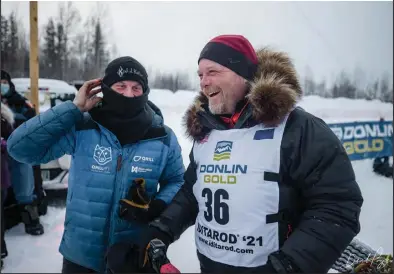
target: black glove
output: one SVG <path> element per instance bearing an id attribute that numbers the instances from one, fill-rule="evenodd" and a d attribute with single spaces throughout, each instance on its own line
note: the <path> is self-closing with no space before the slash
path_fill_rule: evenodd
<path id="1" fill-rule="evenodd" d="M 107 264 L 107 268 L 110 273 L 154 273 L 154 271 L 149 263 L 147 252 L 149 245 L 150 241 L 154 239 L 159 239 L 168 247 L 171 242 L 170 237 L 164 233 L 160 230 L 152 227 L 150 227 L 143 231 L 135 241 L 117 243 L 111 246 L 108 250 L 106 257 Z"/>
<path id="2" fill-rule="evenodd" d="M 269 255 L 267 265 L 269 265 L 276 271 L 273 273 L 301 273 L 302 271 L 298 267 L 293 261 L 293 260 L 281 251 L 277 251 L 275 252 L 274 252 Z"/>
<path id="3" fill-rule="evenodd" d="M 137 245 L 138 251 L 138 266 L 139 268 L 143 268 L 147 266 L 148 262 L 148 256 L 147 251 L 149 247 L 150 242 L 154 239 L 158 239 L 162 241 L 166 246 L 168 249 L 168 247 L 171 242 L 170 236 L 158 229 L 153 227 L 149 227 L 147 231 L 140 237 L 139 242 Z"/>
<path id="4" fill-rule="evenodd" d="M 138 250 L 133 243 L 125 243 L 121 242 L 110 246 L 107 252 L 106 257 L 106 261 L 107 273 L 139 273 L 144 272 L 138 268 Z"/>
<path id="5" fill-rule="evenodd" d="M 142 223 L 148 223 L 159 216 L 164 210 L 167 206 L 165 202 L 159 199 L 153 200 L 147 195 L 145 187 L 145 181 L 142 177 L 138 179 L 134 180 L 132 185 L 129 190 L 126 198 L 119 201 L 120 207 L 120 211 L 119 213 L 120 217 L 130 222 L 135 221 Z"/>

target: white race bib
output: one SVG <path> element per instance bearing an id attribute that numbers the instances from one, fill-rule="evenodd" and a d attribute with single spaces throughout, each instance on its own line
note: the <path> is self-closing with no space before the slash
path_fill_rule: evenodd
<path id="1" fill-rule="evenodd" d="M 251 128 L 220 131 L 216 130 L 212 131 L 205 143 L 196 143 L 193 150 L 195 161 L 197 165 L 197 180 L 193 188 L 194 194 L 198 202 L 199 210 L 195 226 L 196 245 L 199 252 L 214 261 L 235 266 L 254 267 L 266 264 L 268 255 L 279 248 L 278 223 L 272 223 L 266 224 L 266 215 L 278 213 L 279 204 L 279 191 L 278 182 L 264 180 L 265 173 L 279 173 L 280 159 L 280 148 L 284 125 L 274 128 L 264 128 L 261 124 Z"/>

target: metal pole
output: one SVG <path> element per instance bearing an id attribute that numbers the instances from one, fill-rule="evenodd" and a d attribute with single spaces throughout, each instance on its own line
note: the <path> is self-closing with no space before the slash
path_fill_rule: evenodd
<path id="1" fill-rule="evenodd" d="M 39 92 L 38 88 L 39 70 L 38 42 L 38 14 L 37 1 L 30 1 L 30 59 L 29 57 L 30 65 L 30 99 L 35 108 L 37 116 L 39 113 Z"/>

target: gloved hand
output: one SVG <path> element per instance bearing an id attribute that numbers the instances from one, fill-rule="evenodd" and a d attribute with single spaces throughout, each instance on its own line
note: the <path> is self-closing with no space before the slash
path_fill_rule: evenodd
<path id="1" fill-rule="evenodd" d="M 138 249 L 136 249 L 134 243 L 121 242 L 113 245 L 109 247 L 107 251 L 106 258 L 106 263 L 107 273 L 139 273 L 144 272 L 138 268 L 138 252 L 137 254 Z"/>
<path id="2" fill-rule="evenodd" d="M 280 250 L 275 252 L 274 252 L 269 255 L 267 264 L 270 268 L 271 267 L 276 271 L 273 273 L 302 273 L 301 269 L 295 264 L 291 258 L 281 251 Z"/>
<path id="3" fill-rule="evenodd" d="M 142 234 L 128 242 L 122 242 L 114 244 L 108 249 L 106 257 L 107 268 L 110 273 L 154 273 L 154 271 L 149 263 L 147 251 L 148 250 L 150 241 L 154 239 L 159 239 L 168 247 L 171 242 L 170 237 L 160 230 L 150 226 L 147 230 L 143 230 Z"/>
<path id="4" fill-rule="evenodd" d="M 145 187 L 145 181 L 142 177 L 134 180 L 132 185 L 129 190 L 127 196 L 123 199 L 119 201 L 120 207 L 120 217 L 128 221 L 135 221 L 143 223 L 148 223 L 161 214 L 167 206 L 165 202 L 159 199 L 153 200 L 147 195 Z"/>

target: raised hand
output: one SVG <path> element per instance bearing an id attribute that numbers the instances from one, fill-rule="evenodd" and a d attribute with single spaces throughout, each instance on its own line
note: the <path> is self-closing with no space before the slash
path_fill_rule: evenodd
<path id="1" fill-rule="evenodd" d="M 93 89 L 99 86 L 100 86 L 102 80 L 100 79 L 92 79 L 94 80 L 86 81 L 79 90 L 73 102 L 81 112 L 85 112 L 90 110 L 91 109 L 98 103 L 103 99 L 97 96 L 96 95 L 101 92 L 101 88 L 94 90 Z"/>

